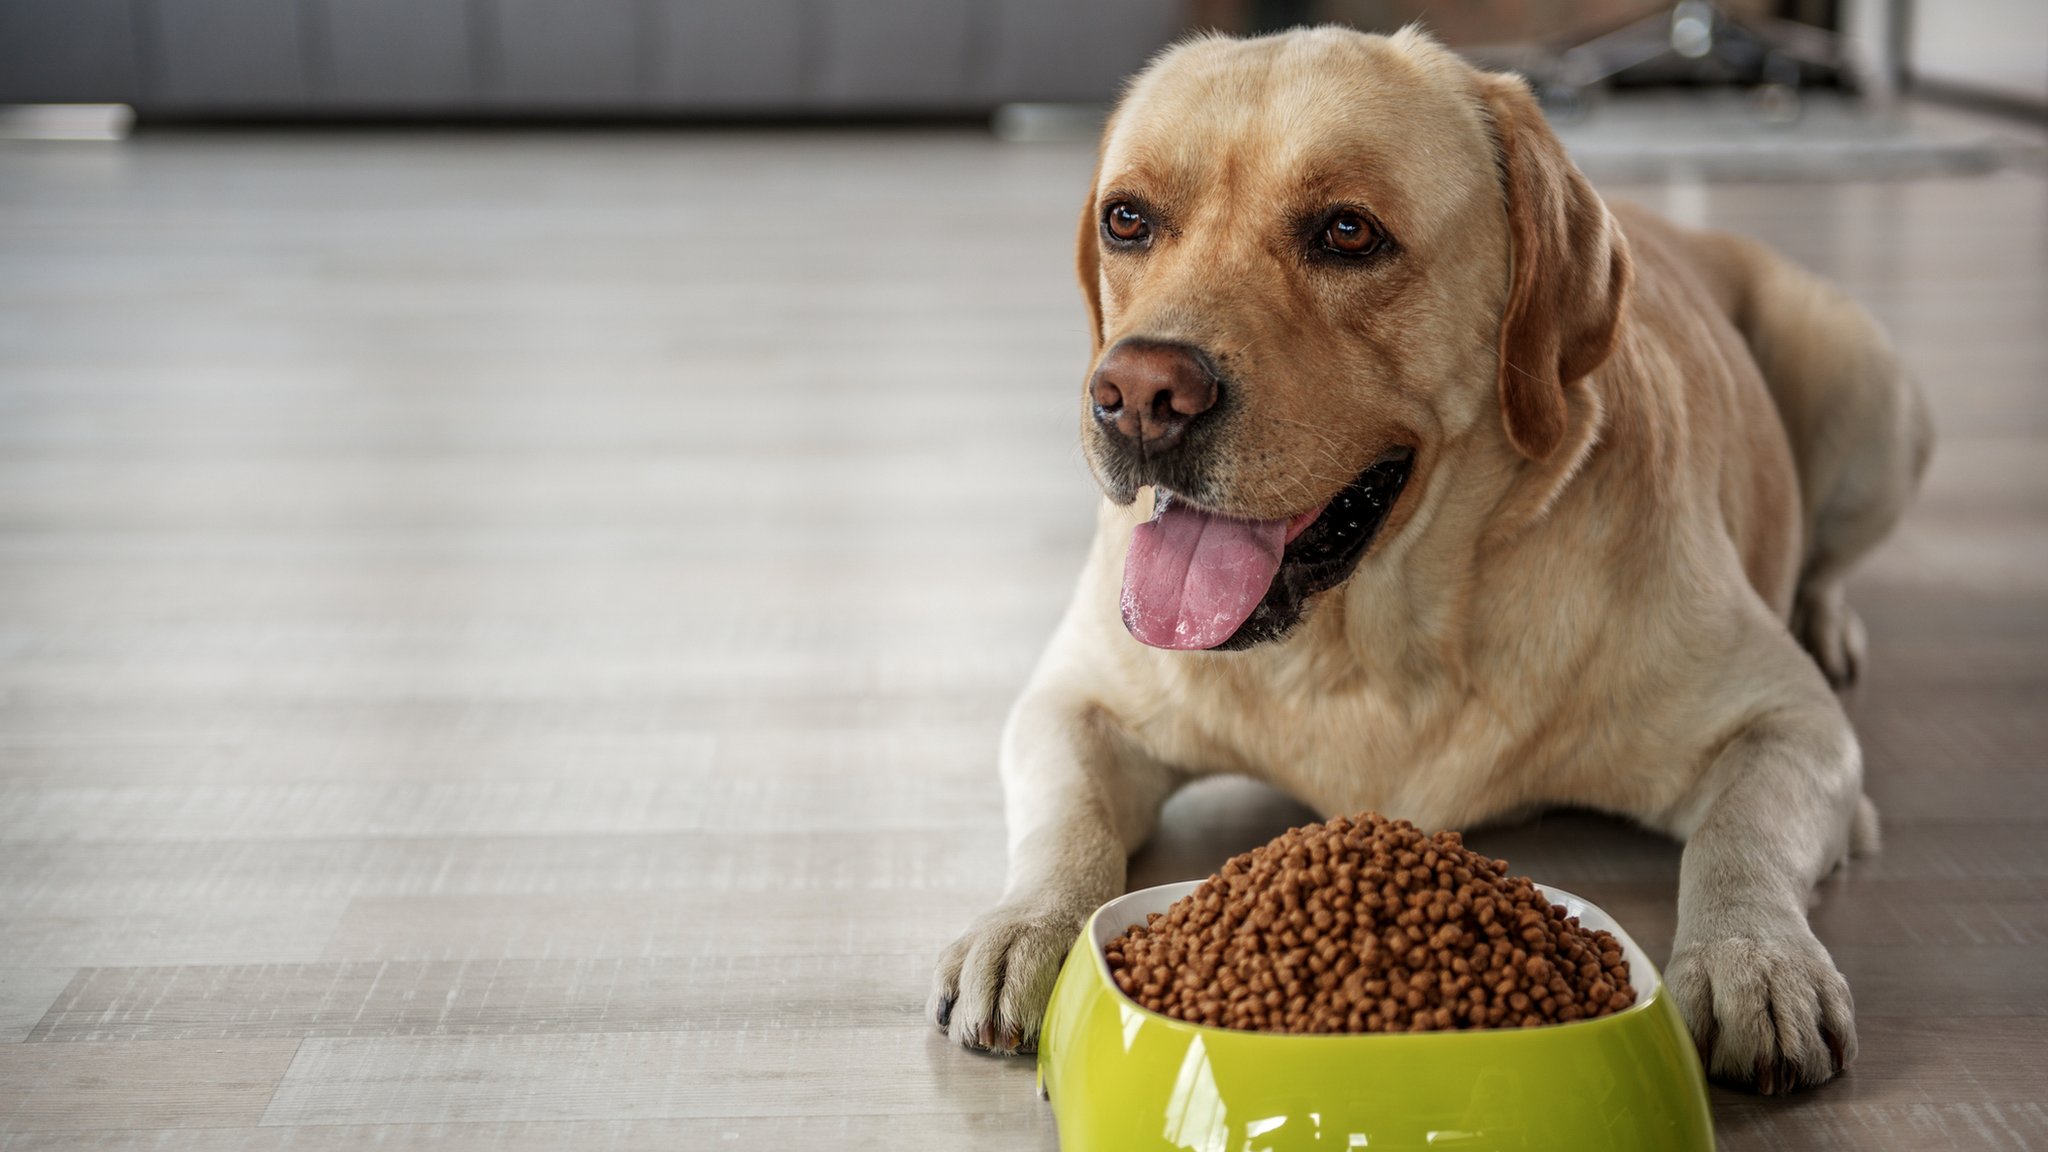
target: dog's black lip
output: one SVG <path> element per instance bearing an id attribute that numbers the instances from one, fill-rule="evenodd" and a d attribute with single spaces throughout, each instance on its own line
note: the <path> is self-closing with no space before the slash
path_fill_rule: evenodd
<path id="1" fill-rule="evenodd" d="M 1282 638 L 1300 621 L 1309 598 L 1346 581 L 1369 550 L 1403 490 L 1412 469 L 1414 455 L 1411 449 L 1400 448 L 1384 453 L 1333 498 L 1315 520 L 1285 547 L 1280 567 L 1261 602 L 1230 637 L 1207 651 L 1237 651 Z M 1155 489 L 1155 515 L 1177 498 L 1170 491 Z"/>

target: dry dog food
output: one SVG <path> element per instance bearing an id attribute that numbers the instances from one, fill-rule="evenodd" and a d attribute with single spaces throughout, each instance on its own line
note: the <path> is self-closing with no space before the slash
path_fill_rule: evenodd
<path id="1" fill-rule="evenodd" d="M 1307 1033 L 1388 1032 L 1534 1026 L 1610 1014 L 1635 1002 L 1620 944 L 1609 932 L 1585 929 L 1560 906 L 1550 905 L 1528 878 L 1507 876 L 1505 863 L 1468 850 L 1455 831 L 1426 835 L 1407 822 L 1367 815 L 1293 829 L 1261 848 L 1234 858 L 1190 895 L 1108 943 L 1106 957 L 1116 985 L 1147 1008 L 1186 1021 L 1247 1030 Z"/>

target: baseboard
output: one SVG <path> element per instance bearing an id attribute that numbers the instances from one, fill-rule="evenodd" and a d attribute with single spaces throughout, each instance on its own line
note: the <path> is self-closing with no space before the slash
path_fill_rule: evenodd
<path id="1" fill-rule="evenodd" d="M 2039 125 L 2048 125 L 2048 100 L 2040 100 L 1948 81 L 1915 76 L 1909 72 L 1905 78 L 1905 92 L 1926 100 L 2027 121 Z"/>

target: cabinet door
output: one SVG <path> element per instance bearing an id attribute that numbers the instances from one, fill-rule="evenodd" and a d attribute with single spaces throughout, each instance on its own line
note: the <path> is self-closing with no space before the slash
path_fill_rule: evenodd
<path id="1" fill-rule="evenodd" d="M 457 109 L 475 102 L 479 96 L 472 56 L 472 0 L 318 0 L 324 52 L 315 93 L 324 105 L 368 111 L 427 112 Z"/>
<path id="2" fill-rule="evenodd" d="M 956 0 L 823 0 L 820 10 L 823 37 L 817 89 L 824 105 L 851 111 L 877 111 L 971 107 L 980 102 L 970 88 L 968 62 L 977 19 L 984 5 Z"/>
<path id="3" fill-rule="evenodd" d="M 139 70 L 131 6 L 127 0 L 0 0 L 0 103 L 129 103 L 137 99 Z"/>
<path id="4" fill-rule="evenodd" d="M 642 39 L 637 0 L 491 0 L 487 41 L 494 47 L 494 58 L 489 61 L 487 87 L 491 103 L 508 108 L 547 111 L 631 111 L 640 90 Z"/>
<path id="5" fill-rule="evenodd" d="M 991 18 L 987 64 L 978 89 L 993 102 L 1022 101 L 1112 101 L 1121 82 L 1188 27 L 1186 0 L 997 0 L 988 6 Z"/>
<path id="6" fill-rule="evenodd" d="M 301 25 L 298 4 L 273 0 L 143 0 L 146 87 L 143 107 L 231 112 L 289 110 L 307 105 L 305 32 Z"/>
<path id="7" fill-rule="evenodd" d="M 727 110 L 776 111 L 800 109 L 808 100 L 810 62 L 816 59 L 818 40 L 814 16 L 815 0 L 651 0 L 652 69 L 646 93 L 654 106 L 670 111 Z"/>

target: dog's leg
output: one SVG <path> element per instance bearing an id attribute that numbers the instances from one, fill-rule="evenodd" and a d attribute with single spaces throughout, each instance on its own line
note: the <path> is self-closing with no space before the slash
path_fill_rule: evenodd
<path id="1" fill-rule="evenodd" d="M 1857 680 L 1864 658 L 1864 629 L 1844 598 L 1842 581 L 1852 567 L 1891 532 L 1917 489 L 1931 454 L 1934 433 L 1924 395 L 1900 363 L 1881 328 L 1858 304 L 1830 285 L 1760 245 L 1731 236 L 1711 235 L 1701 238 L 1726 256 L 1725 269 L 1741 269 L 1743 304 L 1733 316 L 1756 357 L 1785 427 L 1800 474 L 1804 525 L 1804 555 L 1790 620 L 1791 630 L 1835 687 Z"/>
<path id="2" fill-rule="evenodd" d="M 1881 349 L 1864 357 L 1868 378 L 1855 406 L 1844 403 L 1825 441 L 1798 444 L 1807 493 L 1806 551 L 1792 608 L 1790 629 L 1836 688 L 1848 686 L 1858 680 L 1866 654 L 1863 624 L 1845 600 L 1843 582 L 1850 569 L 1890 534 L 1919 484 L 1931 453 L 1932 431 L 1921 394 L 1890 354 Z"/>
<path id="3" fill-rule="evenodd" d="M 1681 864 L 1677 935 L 1665 977 L 1712 1075 L 1769 1093 L 1827 1081 L 1856 1054 L 1852 999 L 1846 982 L 1806 922 L 1812 885 L 1862 842 L 1875 843 L 1875 813 L 1862 798 L 1860 751 L 1836 700 L 1808 673 L 1802 700 L 1750 721 L 1725 744 L 1672 824 L 1687 840 Z"/>
<path id="4" fill-rule="evenodd" d="M 1003 899 L 944 952 L 935 974 L 929 1004 L 930 1017 L 957 1042 L 972 1049 L 1017 1053 L 1035 1050 L 1041 1019 L 1059 969 L 1083 922 L 1102 903 L 1123 893 L 1127 857 L 1149 836 L 1164 800 L 1179 783 L 1178 775 L 1132 750 L 1101 711 L 1089 703 L 1028 691 L 1006 725 L 1001 754 L 1011 859 Z"/>

